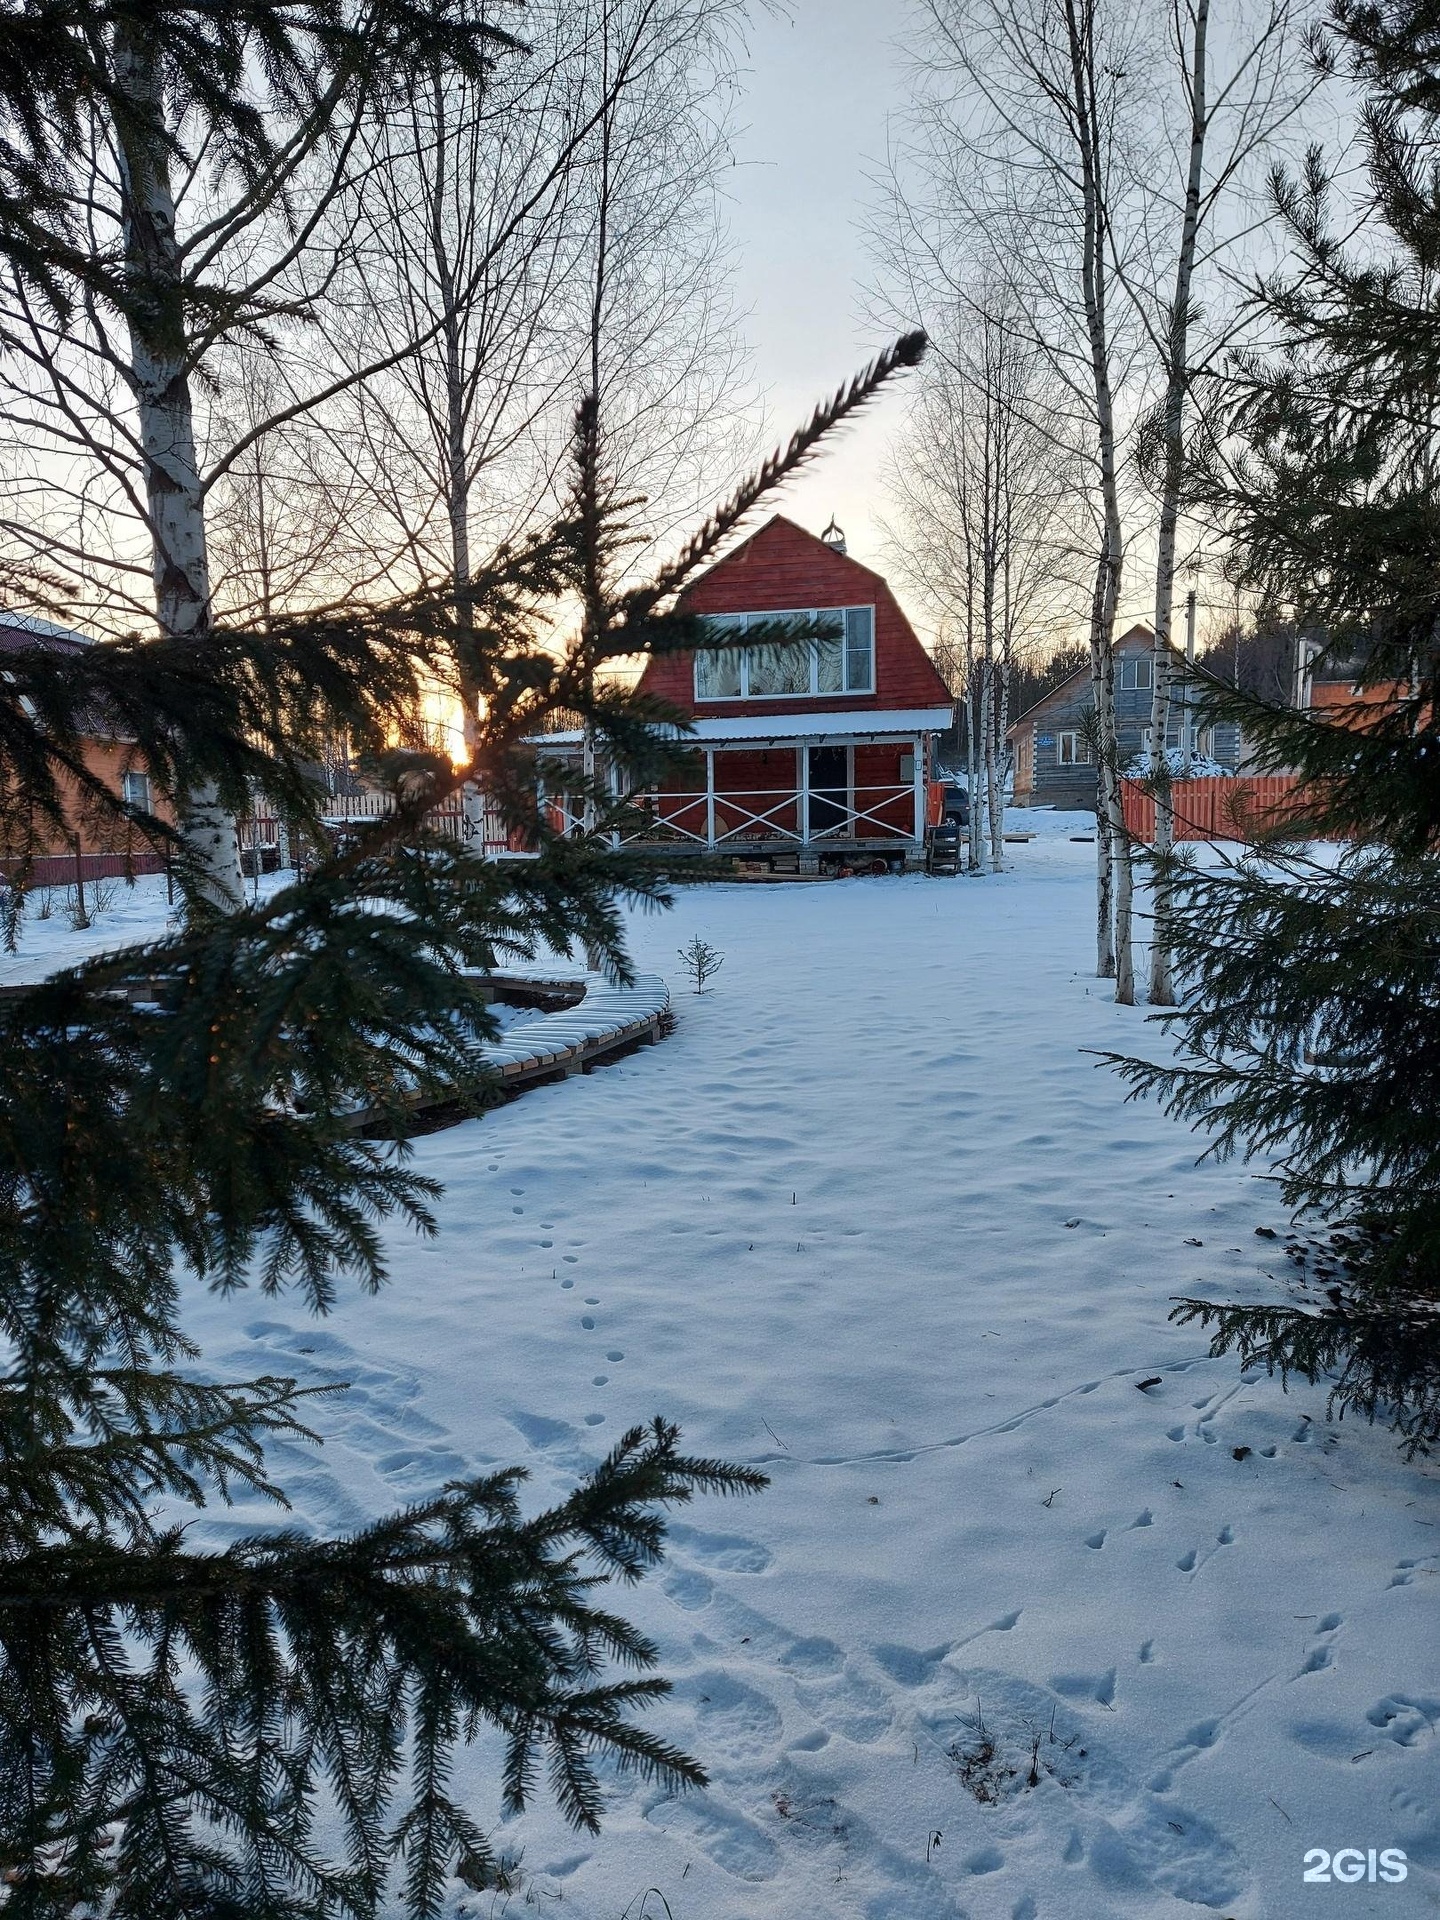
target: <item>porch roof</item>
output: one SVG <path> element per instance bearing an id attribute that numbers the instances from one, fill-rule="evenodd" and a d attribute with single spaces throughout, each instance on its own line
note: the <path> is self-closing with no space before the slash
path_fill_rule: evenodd
<path id="1" fill-rule="evenodd" d="M 831 741 L 837 743 L 907 737 L 920 733 L 944 730 L 952 724 L 953 708 L 948 705 L 908 710 L 799 711 L 792 716 L 782 715 L 706 717 L 695 720 L 690 730 L 670 729 L 672 736 L 700 746 L 736 743 L 780 745 L 802 741 Z M 535 744 L 542 746 L 582 745 L 584 735 L 579 729 L 536 736 Z"/>

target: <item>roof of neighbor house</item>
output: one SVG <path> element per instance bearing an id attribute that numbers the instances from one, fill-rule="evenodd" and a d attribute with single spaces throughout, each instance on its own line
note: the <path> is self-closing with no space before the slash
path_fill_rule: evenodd
<path id="1" fill-rule="evenodd" d="M 1019 715 L 1007 730 L 1007 740 L 1051 702 L 1070 690 L 1080 681 L 1089 677 L 1091 667 L 1087 664 L 1078 668 Z M 1152 629 L 1142 623 L 1137 623 L 1113 643 L 1113 650 L 1117 652 L 1138 646 L 1147 651 L 1153 651 L 1155 637 Z M 1181 650 L 1172 642 L 1168 643 L 1170 652 L 1178 658 L 1182 658 Z"/>
<path id="2" fill-rule="evenodd" d="M 73 652 L 93 644 L 92 637 L 35 616 L 0 610 L 0 652 L 17 652 L 37 647 L 46 651 Z"/>
<path id="3" fill-rule="evenodd" d="M 639 682 L 643 691 L 694 717 L 698 739 L 755 739 L 876 730 L 908 732 L 943 729 L 953 718 L 953 698 L 882 575 L 783 516 L 776 515 L 696 578 L 680 598 L 685 611 L 698 614 L 790 612 L 803 609 L 871 605 L 875 608 L 875 692 L 867 694 L 835 694 L 747 699 L 743 702 L 695 700 L 691 654 L 652 656 Z M 866 729 L 862 716 L 883 716 L 883 729 Z"/>
<path id="4" fill-rule="evenodd" d="M 1312 710 L 1319 711 L 1343 725 L 1359 726 L 1369 711 L 1377 720 L 1389 712 L 1409 693 L 1408 685 L 1398 681 L 1379 685 L 1357 686 L 1350 682 L 1327 682 L 1314 682 L 1311 688 L 1310 703 Z"/>

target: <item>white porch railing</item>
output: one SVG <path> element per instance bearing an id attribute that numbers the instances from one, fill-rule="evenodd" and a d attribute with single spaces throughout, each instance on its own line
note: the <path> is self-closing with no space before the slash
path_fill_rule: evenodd
<path id="1" fill-rule="evenodd" d="M 713 849 L 730 842 L 760 839 L 785 841 L 800 845 L 843 839 L 888 839 L 909 842 L 915 839 L 913 787 L 907 782 L 844 789 L 804 791 L 796 787 L 735 792 L 657 791 L 633 795 L 629 804 L 642 818 L 619 830 L 618 845 L 681 841 Z M 583 824 L 577 812 L 552 798 L 567 832 L 578 831 Z"/>
<path id="2" fill-rule="evenodd" d="M 811 828 L 810 839 L 815 840 L 834 837 L 872 838 L 881 836 L 860 833 L 860 822 L 867 822 L 880 829 L 883 834 L 908 840 L 914 837 L 914 790 L 911 783 L 855 787 L 842 800 L 838 791 L 812 791 L 810 795 Z M 813 823 L 816 799 L 826 808 L 841 808 L 842 817 L 818 828 Z M 881 818 L 881 809 L 907 810 L 909 816 L 901 826 L 895 818 Z M 863 796 L 867 804 L 860 804 Z"/>

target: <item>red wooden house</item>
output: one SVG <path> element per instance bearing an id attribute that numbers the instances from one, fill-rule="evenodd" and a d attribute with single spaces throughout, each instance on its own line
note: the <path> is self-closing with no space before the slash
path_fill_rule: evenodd
<path id="1" fill-rule="evenodd" d="M 934 735 L 953 723 L 953 699 L 883 578 L 847 555 L 838 527 L 818 537 L 777 515 L 698 578 L 683 596 L 683 609 L 705 617 L 727 643 L 713 651 L 651 658 L 640 686 L 691 721 L 680 774 L 668 777 L 667 790 L 637 797 L 643 819 L 626 844 L 657 844 L 678 852 L 795 856 L 802 870 L 866 855 L 914 859 L 923 852 Z M 784 616 L 787 639 L 747 642 L 747 630 Z"/>

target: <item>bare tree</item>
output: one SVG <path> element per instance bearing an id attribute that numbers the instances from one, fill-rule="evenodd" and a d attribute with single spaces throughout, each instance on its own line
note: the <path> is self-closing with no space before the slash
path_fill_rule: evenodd
<path id="1" fill-rule="evenodd" d="M 363 367 L 391 353 L 393 363 L 322 412 L 337 490 L 361 495 L 346 527 L 354 567 L 390 565 L 397 585 L 454 583 L 465 624 L 465 581 L 547 496 L 571 446 L 573 393 L 595 392 L 604 411 L 608 475 L 629 506 L 634 559 L 732 465 L 743 393 L 738 332 L 724 294 L 726 260 L 717 186 L 728 157 L 725 122 L 741 11 L 739 0 L 594 0 L 581 8 L 550 0 L 529 18 L 529 61 L 505 65 L 478 83 L 432 76 L 405 108 L 374 131 L 360 233 L 323 334 L 338 367 Z M 475 688 L 463 700 L 467 740 L 474 729 Z"/>
<path id="2" fill-rule="evenodd" d="M 135 12 L 116 24 L 109 47 L 115 111 L 92 113 L 88 151 L 71 150 L 70 200 L 96 258 L 119 257 L 125 294 L 118 312 L 92 290 L 74 304 L 46 300 L 17 272 L 12 271 L 4 320 L 14 347 L 2 370 L 12 448 L 33 477 L 61 475 L 22 515 L 25 538 L 40 551 L 62 554 L 97 601 L 122 584 L 134 613 L 146 613 L 165 636 L 199 639 L 211 624 L 213 601 L 205 497 L 221 471 L 243 458 L 262 430 L 257 427 L 204 472 L 194 395 L 224 342 L 284 325 L 311 311 L 325 284 L 305 270 L 326 223 L 352 186 L 358 133 L 417 52 L 431 45 L 438 59 L 470 47 L 472 69 L 511 39 L 485 24 L 456 33 L 417 8 L 397 20 L 385 0 L 374 0 L 368 18 L 333 32 L 317 21 L 272 21 L 253 75 L 254 95 L 224 128 L 198 111 L 168 68 L 157 37 Z M 176 796 L 190 884 L 213 906 L 231 908 L 244 898 L 231 808 L 211 783 Z M 148 606 L 137 588 L 149 572 Z"/>
<path id="3" fill-rule="evenodd" d="M 1048 363 L 1020 324 L 1009 287 L 992 279 L 972 289 L 935 336 L 916 402 L 889 460 L 888 487 L 900 511 L 891 544 L 896 566 L 945 633 L 958 636 L 967 719 L 972 865 L 979 867 L 987 828 L 992 870 L 1003 865 L 1004 758 L 1013 668 L 1022 651 L 1033 652 L 1056 620 L 1055 581 L 1069 560 L 1074 474 L 1043 420 L 1059 397 Z"/>
<path id="4" fill-rule="evenodd" d="M 1137 69 L 1143 69 L 1141 22 L 1100 0 L 923 0 L 926 40 L 913 65 L 913 97 L 905 139 L 892 157 L 882 254 L 915 287 L 948 287 L 977 268 L 1008 282 L 1025 335 L 1047 359 L 1067 398 L 1043 423 L 1054 439 L 1084 457 L 1093 534 L 1088 621 L 1097 758 L 1097 972 L 1116 979 L 1117 999 L 1133 1001 L 1130 857 L 1124 825 L 1114 713 L 1114 633 L 1123 569 L 1122 444 L 1130 422 L 1118 403 L 1127 368 L 1124 311 L 1117 312 L 1114 287 L 1121 209 L 1135 175 Z"/>
<path id="5" fill-rule="evenodd" d="M 503 63 L 525 60 L 518 43 L 489 25 L 430 32 L 426 7 L 370 0 L 368 14 L 337 35 L 338 54 L 326 64 L 326 40 L 285 68 L 272 47 L 255 75 L 265 139 L 247 148 L 211 137 L 168 78 L 152 43 L 133 19 L 114 39 L 112 61 L 126 113 L 94 118 L 86 163 L 74 162 L 73 196 L 98 257 L 119 252 L 134 295 L 120 315 L 93 294 L 60 311 L 12 272 L 0 319 L 14 348 L 0 368 L 5 461 L 15 482 L 7 525 L 18 549 L 70 564 L 73 597 L 122 626 L 150 620 L 168 635 L 202 635 L 215 606 L 208 536 L 212 499 L 264 485 L 266 474 L 304 471 L 293 442 L 300 424 L 391 372 L 444 334 L 445 311 L 374 343 L 373 353 L 337 365 L 315 323 L 336 301 L 380 173 L 375 138 L 437 62 L 480 88 L 486 61 L 445 58 L 456 34 Z M 503 248 L 545 208 L 591 135 L 605 100 L 579 91 L 567 108 L 564 133 L 460 270 L 446 312 L 472 308 Z M 223 908 L 242 898 L 231 806 L 209 788 L 177 797 L 197 892 Z M 347 588 L 341 549 L 332 545 L 305 587 L 310 598 Z M 251 399 L 275 381 L 270 411 L 236 403 L 237 365 L 266 360 L 270 374 L 240 381 Z"/>
<path id="6" fill-rule="evenodd" d="M 1244 231 L 1243 220 L 1217 233 L 1219 217 L 1311 90 L 1305 66 L 1292 60 L 1290 0 L 1272 0 L 1255 18 L 1245 21 L 1240 4 L 1227 11 L 1228 45 L 1219 77 L 1212 85 L 1211 0 L 1171 0 L 1168 33 L 1185 125 L 1174 168 L 1182 184 L 1170 295 L 1157 294 L 1158 276 L 1127 275 L 1126 282 L 1154 347 L 1163 383 L 1162 395 L 1141 436 L 1141 459 L 1157 476 L 1159 501 L 1155 572 L 1154 635 L 1149 772 L 1155 795 L 1155 848 L 1160 860 L 1153 906 L 1149 999 L 1153 1004 L 1173 1005 L 1175 992 L 1168 925 L 1170 893 L 1163 862 L 1173 846 L 1174 819 L 1170 749 L 1174 590 L 1185 456 L 1186 412 L 1193 379 L 1224 349 L 1228 329 L 1212 318 L 1196 364 L 1197 277 L 1217 267 Z M 1161 215 L 1174 204 L 1157 191 Z M 1181 757 L 1189 759 L 1188 721 Z"/>

